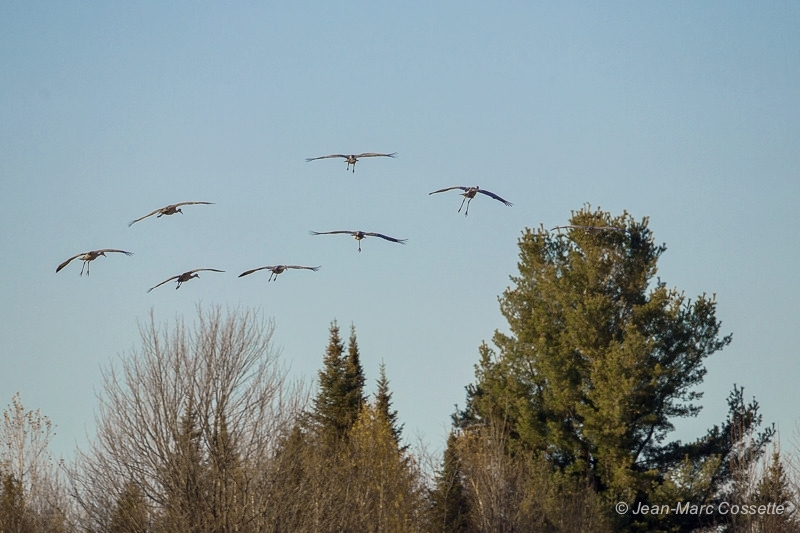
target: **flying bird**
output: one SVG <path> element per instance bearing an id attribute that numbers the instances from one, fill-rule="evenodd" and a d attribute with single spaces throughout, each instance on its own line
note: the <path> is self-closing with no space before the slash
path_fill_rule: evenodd
<path id="1" fill-rule="evenodd" d="M 405 244 L 408 239 L 398 239 L 378 233 L 372 232 L 339 230 L 337 231 L 323 232 L 309 231 L 310 235 L 339 234 L 348 234 L 353 236 L 358 242 L 359 247 L 357 251 L 361 252 L 361 240 L 368 236 L 372 236 L 381 238 L 385 240 L 401 244 Z"/>
<path id="2" fill-rule="evenodd" d="M 430 195 L 456 189 L 464 190 L 461 194 L 464 198 L 458 211 L 459 213 L 464 206 L 465 201 L 467 205 L 465 212 L 465 216 L 467 216 L 470 202 L 475 197 L 477 193 L 481 193 L 499 201 L 510 207 L 514 205 L 512 203 L 489 191 L 482 189 L 479 187 L 474 187 L 454 186 L 434 191 L 428 194 Z"/>
<path id="3" fill-rule="evenodd" d="M 278 275 L 289 269 L 305 269 L 317 272 L 322 266 L 311 267 L 307 266 L 287 265 L 276 265 L 274 266 L 266 266 L 246 271 L 239 275 L 240 278 L 261 270 L 270 270 L 271 272 L 268 281 L 276 280 Z"/>
<path id="4" fill-rule="evenodd" d="M 320 159 L 333 158 L 343 158 L 347 161 L 347 166 L 346 170 L 349 170 L 351 165 L 353 169 L 352 171 L 354 174 L 356 162 L 361 158 L 372 157 L 389 157 L 394 158 L 397 156 L 397 152 L 387 154 L 368 152 L 370 153 L 352 154 L 348 155 L 344 154 L 331 154 L 329 155 L 311 158 L 306 158 L 306 162 L 309 162 Z"/>
<path id="5" fill-rule="evenodd" d="M 62 263 L 56 268 L 56 272 L 58 272 L 68 265 L 73 260 L 77 258 L 81 259 L 84 262 L 80 274 L 82 276 L 85 268 L 88 277 L 90 272 L 89 267 L 89 263 L 101 256 L 106 257 L 106 252 L 111 253 L 112 252 L 125 254 L 130 257 L 134 253 L 116 249 L 101 249 L 78 254 L 71 257 Z"/>
<path id="6" fill-rule="evenodd" d="M 627 232 L 624 229 L 612 226 L 605 226 L 583 225 L 567 225 L 563 226 L 558 226 L 554 227 L 551 231 L 561 230 L 562 229 L 567 229 L 584 230 L 585 233 L 598 233 L 604 231 L 612 231 L 624 234 Z"/>
<path id="7" fill-rule="evenodd" d="M 177 279 L 177 283 L 176 290 L 180 288 L 181 284 L 190 280 L 194 278 L 199 278 L 197 272 L 202 271 L 225 272 L 221 270 L 205 268 L 201 268 L 188 271 L 178 275 L 173 276 L 165 280 L 151 288 L 146 291 L 149 293 L 154 289 L 172 280 Z"/>
<path id="8" fill-rule="evenodd" d="M 172 204 L 159 209 L 157 209 L 148 214 L 143 216 L 128 223 L 129 228 L 135 223 L 153 215 L 157 213 L 157 219 L 165 215 L 172 215 L 176 213 L 183 213 L 179 206 L 188 205 L 193 205 L 197 204 L 212 205 L 212 202 L 203 202 L 197 201 L 195 202 L 181 202 L 176 204 Z"/>

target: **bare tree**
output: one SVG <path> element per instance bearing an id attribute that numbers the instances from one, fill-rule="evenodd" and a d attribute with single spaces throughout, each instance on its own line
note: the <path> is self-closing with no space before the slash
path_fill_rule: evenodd
<path id="1" fill-rule="evenodd" d="M 150 520 L 142 530 L 221 531 L 258 531 L 269 491 L 268 462 L 279 435 L 283 433 L 303 405 L 303 388 L 287 379 L 287 369 L 279 362 L 279 352 L 272 346 L 273 322 L 264 320 L 257 312 L 239 309 L 224 313 L 219 306 L 204 310 L 198 305 L 196 325 L 190 330 L 179 319 L 170 333 L 166 325 L 158 326 L 151 311 L 149 322 L 140 327 L 141 345 L 138 350 L 121 356 L 104 371 L 95 439 L 88 452 L 79 452 L 71 473 L 73 494 L 83 512 L 84 527 L 106 532 L 119 514 L 120 503 L 140 492 L 147 509 L 135 505 L 139 523 L 146 513 Z"/>
<path id="2" fill-rule="evenodd" d="M 64 488 L 59 475 L 58 467 L 49 450 L 49 442 L 55 434 L 52 422 L 38 411 L 26 411 L 18 391 L 12 398 L 11 403 L 3 413 L 3 420 L 0 430 L 0 493 L 3 497 L 0 506 L 0 531 L 14 531 L 39 530 L 60 531 L 64 529 L 66 502 Z"/>
<path id="3" fill-rule="evenodd" d="M 603 532 L 611 530 L 596 494 L 589 486 L 577 479 L 571 479 L 556 472 L 547 461 L 520 447 L 514 448 L 505 431 L 504 421 L 492 421 L 485 425 L 476 425 L 465 429 L 454 435 L 451 444 L 453 453 L 459 462 L 459 474 L 462 480 L 470 524 L 464 528 L 468 530 L 503 532 L 563 532 L 584 531 Z M 442 523 L 437 523 L 434 530 L 442 531 Z"/>

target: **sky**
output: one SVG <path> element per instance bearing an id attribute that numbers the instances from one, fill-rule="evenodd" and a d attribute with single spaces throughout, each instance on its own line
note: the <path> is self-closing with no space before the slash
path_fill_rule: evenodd
<path id="1" fill-rule="evenodd" d="M 800 149 L 800 4 L 793 2 L 435 2 L 374 3 L 274 2 L 30 2 L 0 2 L 0 394 L 0 409 L 19 391 L 26 409 L 39 409 L 56 424 L 54 454 L 69 457 L 93 435 L 102 371 L 115 358 L 141 347 L 138 328 L 152 311 L 159 324 L 194 320 L 197 305 L 256 309 L 275 322 L 274 340 L 292 376 L 312 384 L 322 363 L 331 321 L 337 320 L 345 335 L 354 324 L 371 393 L 383 360 L 406 440 L 442 450 L 456 403 L 462 407 L 481 343 L 507 328 L 497 301 L 516 272 L 517 240 L 524 229 L 566 224 L 571 213 L 586 205 L 649 220 L 657 242 L 667 244 L 657 275 L 690 297 L 714 293 L 723 334 L 733 333 L 733 344 L 708 359 L 701 414 L 695 419 L 678 421 L 672 437 L 690 441 L 725 419 L 727 396 L 736 383 L 760 403 L 765 422 L 775 422 L 784 444 L 795 440 L 800 413 L 794 398 L 800 376 L 800 286 L 795 270 L 800 258 Z M 512 208 L 480 195 L 463 217 L 458 193 L 427 194 L 443 187 L 478 185 L 514 203 Z M 91 263 L 91 277 L 81 276 L 79 260 L 55 274 L 55 266 L 78 252 L 117 247 L 135 255 L 110 254 Z M 306 162 L 307 157 L 359 152 L 398 152 L 397 158 L 363 159 L 352 174 L 341 159 Z M 405 246 L 369 237 L 359 247 L 349 235 L 309 236 L 308 231 L 363 230 L 409 239 Z M 322 265 L 320 271 L 290 270 L 268 284 L 268 271 L 237 279 L 244 270 L 273 264 Z M 164 205 L 184 201 L 215 202 L 185 208 L 183 214 L 126 223 Z M 217 268 L 175 290 L 171 284 L 145 291 L 166 278 L 196 268 Z"/>

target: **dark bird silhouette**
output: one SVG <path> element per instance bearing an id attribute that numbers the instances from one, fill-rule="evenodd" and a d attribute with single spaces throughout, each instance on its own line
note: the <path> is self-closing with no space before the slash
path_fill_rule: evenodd
<path id="1" fill-rule="evenodd" d="M 311 267 L 307 266 L 287 265 L 276 265 L 274 266 L 265 266 L 246 271 L 239 275 L 240 278 L 261 270 L 270 270 L 271 272 L 268 281 L 276 280 L 278 275 L 289 269 L 305 269 L 317 272 L 322 266 Z"/>
<path id="2" fill-rule="evenodd" d="M 87 276 L 89 276 L 89 263 L 101 256 L 105 257 L 107 252 L 123 253 L 130 257 L 134 253 L 116 249 L 101 249 L 78 254 L 71 257 L 56 267 L 56 272 L 58 272 L 68 265 L 73 260 L 77 258 L 81 259 L 84 262 L 80 274 L 82 276 L 85 268 Z"/>
<path id="3" fill-rule="evenodd" d="M 397 156 L 397 152 L 388 154 L 368 152 L 370 153 L 352 154 L 348 155 L 344 154 L 332 154 L 324 156 L 310 158 L 306 158 L 306 162 L 310 162 L 316 160 L 330 158 L 343 158 L 347 161 L 347 166 L 346 170 L 349 170 L 352 164 L 353 172 L 354 174 L 356 162 L 361 158 L 372 157 L 389 157 L 394 158 Z"/>
<path id="4" fill-rule="evenodd" d="M 474 187 L 454 186 L 434 191 L 428 194 L 430 195 L 456 189 L 464 190 L 461 194 L 464 198 L 458 212 L 460 213 L 465 201 L 467 205 L 465 212 L 465 216 L 468 216 L 469 205 L 472 199 L 479 193 L 486 195 L 505 204 L 505 205 L 510 207 L 514 205 L 497 195 L 489 191 L 482 189 L 479 187 Z"/>
<path id="5" fill-rule="evenodd" d="M 148 293 L 154 289 L 172 280 L 177 279 L 177 283 L 176 290 L 180 288 L 181 284 L 190 280 L 194 278 L 199 278 L 197 272 L 202 271 L 225 272 L 221 270 L 205 268 L 201 268 L 188 271 L 178 275 L 173 276 L 154 286 L 147 290 Z"/>
<path id="6" fill-rule="evenodd" d="M 368 236 L 372 236 L 381 238 L 385 240 L 401 244 L 405 244 L 408 239 L 398 239 L 378 233 L 372 232 L 339 230 L 337 231 L 323 232 L 309 231 L 310 235 L 339 234 L 348 234 L 353 236 L 358 242 L 359 247 L 357 251 L 361 252 L 361 240 Z"/>
<path id="7" fill-rule="evenodd" d="M 213 202 L 202 202 L 198 201 L 196 202 L 181 202 L 176 204 L 172 204 L 162 208 L 154 210 L 150 213 L 128 223 L 129 227 L 135 223 L 153 215 L 157 213 L 157 219 L 165 215 L 172 215 L 176 213 L 183 213 L 179 206 L 201 204 L 208 205 L 213 205 Z"/>
<path id="8" fill-rule="evenodd" d="M 616 227 L 610 226 L 579 225 L 565 225 L 563 226 L 557 226 L 550 230 L 553 231 L 567 229 L 582 230 L 586 233 L 598 233 L 604 231 L 611 231 L 621 233 L 623 234 L 628 233 L 624 229 Z"/>

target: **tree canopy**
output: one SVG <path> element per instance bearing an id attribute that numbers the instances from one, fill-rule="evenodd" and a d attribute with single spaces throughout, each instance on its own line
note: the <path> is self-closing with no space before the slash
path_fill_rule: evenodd
<path id="1" fill-rule="evenodd" d="M 706 374 L 705 359 L 731 343 L 731 335 L 721 335 L 714 296 L 703 294 L 693 299 L 657 278 L 657 263 L 667 246 L 656 243 L 646 217 L 638 221 L 626 212 L 618 216 L 587 206 L 572 215 L 569 226 L 552 229 L 525 230 L 519 240 L 518 275 L 510 277 L 513 284 L 500 297 L 500 307 L 511 333 L 494 332 L 494 349 L 482 344 L 475 382 L 467 388 L 467 407 L 456 416 L 457 426 L 463 429 L 502 421 L 508 436 L 508 452 L 532 451 L 566 475 L 582 478 L 610 501 L 647 501 L 651 494 L 685 458 L 699 465 L 716 455 L 718 469 L 734 445 L 718 431 L 688 445 L 667 439 L 676 418 L 697 416 L 701 394 L 697 389 Z M 752 406 L 738 417 L 752 429 L 758 420 Z M 722 480 L 716 471 L 711 474 L 718 489 Z M 762 434 L 761 446 L 770 437 Z"/>

